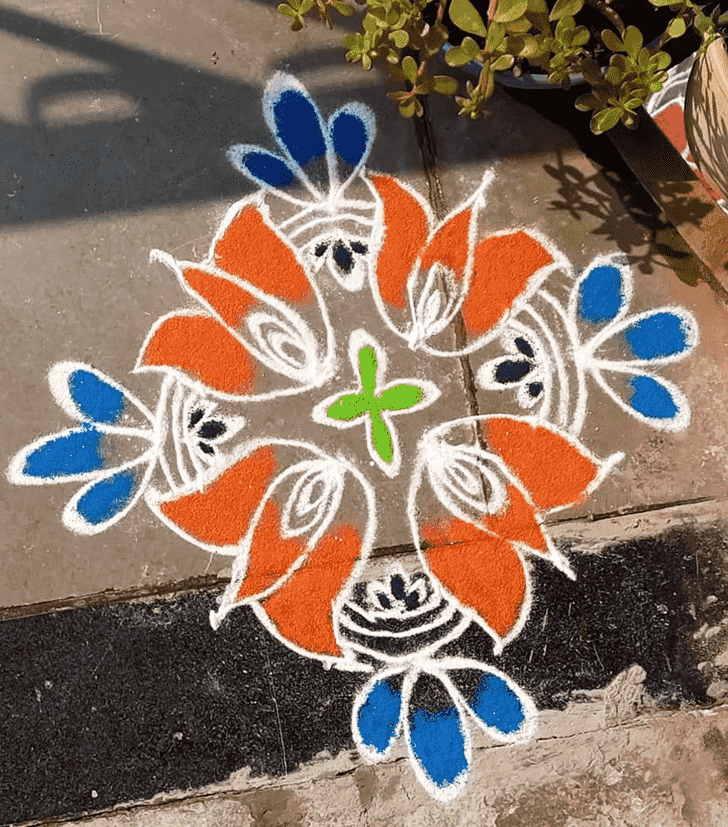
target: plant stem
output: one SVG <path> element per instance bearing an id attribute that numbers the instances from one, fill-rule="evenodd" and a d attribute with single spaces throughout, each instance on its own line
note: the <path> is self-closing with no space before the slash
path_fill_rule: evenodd
<path id="1" fill-rule="evenodd" d="M 604 0 L 585 0 L 585 3 L 595 9 L 611 22 L 617 30 L 623 39 L 625 32 L 625 27 L 621 19 L 615 10 L 610 7 Z"/>

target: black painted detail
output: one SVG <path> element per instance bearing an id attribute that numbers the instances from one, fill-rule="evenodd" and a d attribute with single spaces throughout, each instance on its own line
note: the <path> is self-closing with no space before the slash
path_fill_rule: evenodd
<path id="1" fill-rule="evenodd" d="M 333 254 L 333 258 L 338 267 L 346 274 L 348 274 L 353 270 L 354 260 L 351 249 L 338 239 L 334 245 Z"/>
<path id="2" fill-rule="evenodd" d="M 427 673 L 421 673 L 414 685 L 410 697 L 410 714 L 415 710 L 423 709 L 432 714 L 436 714 L 453 707 L 454 703 L 449 694 L 439 679 Z"/>
<path id="3" fill-rule="evenodd" d="M 515 346 L 521 353 L 530 358 L 534 357 L 534 352 L 532 347 L 526 339 L 522 337 L 517 337 L 514 341 Z"/>
<path id="4" fill-rule="evenodd" d="M 320 242 L 316 247 L 314 252 L 317 257 L 323 256 L 329 246 L 328 242 Z"/>
<path id="5" fill-rule="evenodd" d="M 368 252 L 368 246 L 362 242 L 356 240 L 352 240 L 349 245 L 352 251 L 358 254 L 364 254 Z"/>
<path id="6" fill-rule="evenodd" d="M 209 420 L 202 425 L 197 432 L 197 435 L 201 438 L 207 440 L 213 440 L 221 436 L 227 432 L 227 426 L 222 422 L 218 420 Z"/>
<path id="7" fill-rule="evenodd" d="M 189 424 L 189 428 L 191 429 L 203 418 L 204 414 L 204 410 L 199 408 L 191 413 Z"/>
<path id="8" fill-rule="evenodd" d="M 215 455 L 215 449 L 211 446 L 204 442 L 200 441 L 198 444 L 200 449 L 205 453 L 209 455 Z"/>
<path id="9" fill-rule="evenodd" d="M 413 610 L 419 605 L 420 601 L 419 594 L 415 591 L 406 592 L 404 578 L 399 574 L 394 574 L 390 579 L 390 587 L 392 595 L 399 601 L 403 603 L 407 610 Z"/>
<path id="10" fill-rule="evenodd" d="M 537 398 L 541 394 L 543 390 L 543 384 L 540 382 L 536 382 L 528 384 L 528 391 L 529 395 L 533 398 Z"/>
<path id="11" fill-rule="evenodd" d="M 502 384 L 511 384 L 520 382 L 526 376 L 530 373 L 533 367 L 532 363 L 526 360 L 507 360 L 500 363 L 497 367 L 495 373 L 495 380 Z"/>

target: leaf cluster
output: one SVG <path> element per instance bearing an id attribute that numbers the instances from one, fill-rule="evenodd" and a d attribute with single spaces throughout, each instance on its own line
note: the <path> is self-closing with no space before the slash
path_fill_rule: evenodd
<path id="1" fill-rule="evenodd" d="M 703 48 L 717 36 L 717 28 L 728 23 L 728 14 L 705 14 L 693 0 L 648 0 L 654 7 L 669 7 L 674 14 L 657 44 L 645 45 L 643 35 L 634 25 L 626 28 L 607 0 L 499 0 L 492 2 L 485 20 L 470 0 L 438 0 L 436 21 L 427 23 L 422 13 L 430 0 L 369 0 L 362 12 L 361 30 L 345 36 L 346 60 L 361 63 L 366 71 L 378 63 L 404 88 L 389 95 L 405 118 L 423 114 L 422 98 L 433 92 L 454 97 L 460 114 L 478 119 L 484 112 L 487 100 L 494 93 L 496 72 L 509 70 L 518 76 L 526 66 L 546 73 L 549 82 L 568 87 L 572 74 L 580 74 L 590 83 L 590 92 L 577 98 L 577 108 L 592 112 L 591 130 L 600 134 L 621 122 L 632 129 L 637 123 L 637 110 L 651 94 L 662 89 L 671 57 L 661 48 L 667 40 L 682 37 L 692 27 L 703 37 Z M 478 71 L 478 82 L 467 81 L 465 95 L 460 95 L 457 78 L 431 72 L 432 58 L 447 44 L 449 33 L 442 21 L 446 7 L 452 23 L 466 35 L 460 44 L 447 50 L 444 61 L 452 68 L 470 65 Z M 348 16 L 356 11 L 346 0 L 289 0 L 278 7 L 281 13 L 291 18 L 291 29 L 302 29 L 305 15 L 316 9 L 324 22 L 331 26 L 331 11 Z M 611 28 L 605 28 L 598 37 L 577 20 L 585 3 L 601 11 Z M 603 70 L 595 58 L 596 51 L 605 48 L 611 53 L 609 65 Z"/>

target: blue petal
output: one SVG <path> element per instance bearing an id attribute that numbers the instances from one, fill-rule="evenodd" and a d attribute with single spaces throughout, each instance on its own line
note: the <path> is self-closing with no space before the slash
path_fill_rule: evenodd
<path id="1" fill-rule="evenodd" d="M 368 156 L 374 137 L 374 117 L 372 112 L 362 104 L 349 104 L 339 109 L 330 119 L 329 124 L 335 152 L 348 164 L 355 167 L 364 162 Z"/>
<path id="2" fill-rule="evenodd" d="M 469 767 L 465 751 L 465 743 L 458 710 L 453 705 L 433 713 L 421 708 L 410 714 L 410 741 L 413 753 L 429 778 L 438 787 L 443 788 L 452 784 L 464 773 L 468 771 Z"/>
<path id="3" fill-rule="evenodd" d="M 124 411 L 125 403 L 125 397 L 122 391 L 106 382 L 93 372 L 86 370 L 75 370 L 68 376 L 68 388 L 74 403 L 82 414 L 97 422 L 106 423 L 115 423 L 120 419 Z"/>
<path id="4" fill-rule="evenodd" d="M 316 158 L 326 155 L 326 147 L 319 114 L 317 108 L 309 96 L 298 85 L 293 79 L 280 74 L 270 85 L 264 97 L 264 105 L 269 123 L 277 139 L 295 161 L 302 166 Z"/>
<path id="5" fill-rule="evenodd" d="M 629 403 L 634 410 L 649 418 L 662 419 L 672 419 L 678 414 L 680 409 L 667 388 L 652 377 L 644 375 L 633 377 L 630 381 L 632 392 Z"/>
<path id="6" fill-rule="evenodd" d="M 290 185 L 295 179 L 294 174 L 281 158 L 264 150 L 243 145 L 235 145 L 228 150 L 228 158 L 236 168 L 262 186 L 283 187 Z"/>
<path id="7" fill-rule="evenodd" d="M 396 736 L 401 712 L 402 702 L 401 691 L 393 687 L 389 680 L 383 679 L 376 682 L 369 691 L 366 701 L 359 709 L 356 722 L 362 742 L 366 746 L 380 753 L 384 753 Z"/>
<path id="8" fill-rule="evenodd" d="M 632 324 L 624 330 L 623 335 L 629 347 L 637 358 L 648 360 L 667 357 L 682 353 L 690 347 L 690 328 L 685 319 L 674 313 L 667 311 L 658 311 Z"/>
<path id="9" fill-rule="evenodd" d="M 521 701 L 505 680 L 495 675 L 487 673 L 482 677 L 473 701 L 470 705 L 472 710 L 483 722 L 487 726 L 497 729 L 505 734 L 511 734 L 518 731 L 525 720 L 525 715 Z"/>
<path id="10" fill-rule="evenodd" d="M 50 480 L 56 477 L 65 477 L 87 473 L 101 469 L 105 463 L 100 449 L 102 434 L 94 428 L 89 427 L 68 432 L 48 439 L 28 455 L 22 469 L 22 475 Z"/>
<path id="11" fill-rule="evenodd" d="M 76 504 L 75 510 L 86 522 L 93 526 L 97 526 L 111 519 L 128 506 L 135 492 L 136 475 L 133 469 L 127 469 L 108 478 L 95 483 L 81 497 Z"/>
<path id="12" fill-rule="evenodd" d="M 610 321 L 617 316 L 625 301 L 624 286 L 621 272 L 618 267 L 611 265 L 602 265 L 594 268 L 581 283 L 579 289 L 578 310 L 579 314 L 585 321 L 596 324 Z"/>

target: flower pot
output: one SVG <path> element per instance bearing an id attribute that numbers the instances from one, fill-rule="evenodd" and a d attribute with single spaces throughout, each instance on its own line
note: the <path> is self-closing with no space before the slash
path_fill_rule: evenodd
<path id="1" fill-rule="evenodd" d="M 687 138 L 693 158 L 698 168 L 724 197 L 728 198 L 728 52 L 725 41 L 718 39 L 709 46 L 705 53 L 699 56 L 695 63 L 688 82 L 685 103 L 685 125 Z"/>

